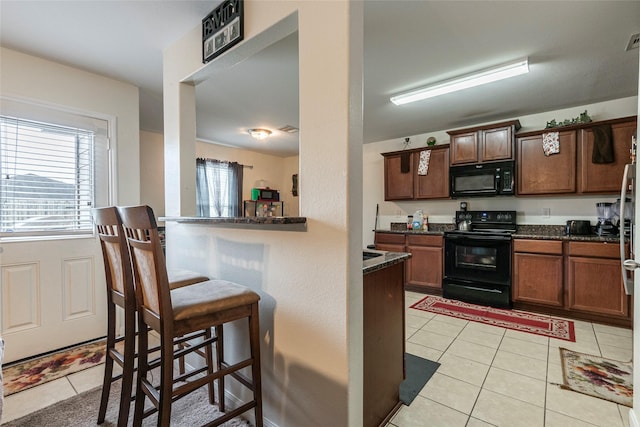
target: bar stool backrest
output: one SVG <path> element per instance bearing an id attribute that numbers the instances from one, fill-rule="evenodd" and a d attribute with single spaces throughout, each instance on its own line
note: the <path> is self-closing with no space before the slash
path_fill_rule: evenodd
<path id="1" fill-rule="evenodd" d="M 125 235 L 128 242 L 132 265 L 136 296 L 140 313 L 144 316 L 145 322 L 154 329 L 158 331 L 162 329 L 161 319 L 166 315 L 171 319 L 172 311 L 169 283 L 164 255 L 159 237 L 157 225 L 153 211 L 149 206 L 118 207 L 121 216 Z"/>
<path id="2" fill-rule="evenodd" d="M 135 302 L 135 295 L 133 285 L 133 279 L 126 239 L 123 235 L 119 213 L 115 207 L 107 207 L 101 208 L 93 209 L 93 215 L 98 237 L 99 237 L 104 261 L 108 297 L 114 303 L 125 308 L 125 301 L 130 301 L 133 305 Z"/>

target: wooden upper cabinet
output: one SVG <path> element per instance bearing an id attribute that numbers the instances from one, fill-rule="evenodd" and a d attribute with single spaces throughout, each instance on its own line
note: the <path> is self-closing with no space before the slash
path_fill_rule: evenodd
<path id="1" fill-rule="evenodd" d="M 578 149 L 578 193 L 619 193 L 621 189 L 622 179 L 625 164 L 630 163 L 630 153 L 632 136 L 637 126 L 636 117 L 629 117 L 615 121 L 602 122 L 597 125 L 611 126 L 611 131 L 614 159 L 613 163 L 592 163 L 592 156 L 594 145 L 594 133 L 591 128 L 580 129 Z"/>
<path id="2" fill-rule="evenodd" d="M 559 132 L 560 152 L 549 156 L 545 155 L 542 146 L 543 137 L 541 133 L 517 138 L 517 158 L 516 162 L 517 174 L 517 195 L 529 195 L 563 193 L 576 192 L 576 130 Z"/>
<path id="3" fill-rule="evenodd" d="M 387 153 L 381 153 L 384 157 L 384 177 L 385 201 L 398 200 L 449 198 L 449 143 L 435 146 Z M 431 152 L 426 175 L 418 175 L 418 169 L 420 162 L 420 153 L 427 150 Z"/>
<path id="4" fill-rule="evenodd" d="M 384 184 L 385 200 L 394 200 L 413 199 L 414 194 L 413 191 L 414 167 L 413 162 L 413 153 L 409 151 L 384 154 Z"/>
<path id="5" fill-rule="evenodd" d="M 416 172 L 414 179 L 414 199 L 449 198 L 449 147 L 444 145 L 442 146 L 435 146 L 430 149 L 431 152 L 430 157 L 428 171 L 426 175 L 421 175 L 417 174 L 420 157 L 420 152 L 414 153 L 414 169 Z"/>
<path id="6" fill-rule="evenodd" d="M 510 160 L 514 160 L 514 137 L 515 133 L 520 127 L 519 120 L 504 122 L 471 128 L 451 131 L 447 132 L 450 136 L 450 150 L 451 154 L 450 161 L 450 165 L 457 165 L 499 161 Z"/>
<path id="7" fill-rule="evenodd" d="M 477 163 L 479 158 L 478 151 L 478 135 L 476 131 L 453 135 L 450 137 L 451 157 L 451 165 L 456 164 Z"/>
<path id="8" fill-rule="evenodd" d="M 482 147 L 482 161 L 489 161 L 510 160 L 514 159 L 513 153 L 514 141 L 514 126 L 510 125 L 492 129 L 487 129 L 482 132 L 482 139 L 481 143 Z"/>

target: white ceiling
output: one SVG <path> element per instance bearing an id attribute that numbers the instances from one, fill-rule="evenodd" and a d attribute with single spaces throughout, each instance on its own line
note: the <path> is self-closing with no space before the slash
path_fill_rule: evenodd
<path id="1" fill-rule="evenodd" d="M 625 51 L 630 35 L 640 32 L 640 1 L 396 1 L 365 1 L 364 141 L 372 142 L 461 127 L 638 94 L 638 49 Z M 143 130 L 162 131 L 162 50 L 196 26 L 221 1 L 55 1 L 0 0 L 0 44 L 5 47 L 36 55 L 134 84 L 140 88 L 140 125 Z M 198 135 L 201 139 L 283 156 L 297 153 L 298 136 L 276 131 L 284 125 L 298 126 L 297 91 L 297 37 L 293 35 L 235 66 L 227 74 L 197 85 Z M 529 56 L 530 74 L 403 106 L 392 105 L 388 98 L 393 94 L 516 59 Z M 247 136 L 246 129 L 263 126 L 274 131 L 272 137 L 260 143 Z"/>

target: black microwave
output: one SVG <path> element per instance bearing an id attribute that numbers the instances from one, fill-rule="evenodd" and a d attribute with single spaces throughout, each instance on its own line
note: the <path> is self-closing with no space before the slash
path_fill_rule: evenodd
<path id="1" fill-rule="evenodd" d="M 450 186 L 450 195 L 452 198 L 463 197 L 484 196 L 511 195 L 515 195 L 515 162 L 513 161 L 456 166 L 451 166 L 449 170 Z"/>

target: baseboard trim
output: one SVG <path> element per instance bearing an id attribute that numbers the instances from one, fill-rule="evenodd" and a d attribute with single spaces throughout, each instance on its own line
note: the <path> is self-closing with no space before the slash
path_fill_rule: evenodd
<path id="1" fill-rule="evenodd" d="M 629 419 L 630 427 L 640 427 L 640 424 L 634 410 L 630 408 L 629 413 Z"/>

